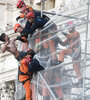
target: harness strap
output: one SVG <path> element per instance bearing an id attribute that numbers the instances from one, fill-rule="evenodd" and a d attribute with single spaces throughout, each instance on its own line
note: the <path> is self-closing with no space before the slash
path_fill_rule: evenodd
<path id="1" fill-rule="evenodd" d="M 27 80 L 20 82 L 24 85 L 26 81 L 30 80 L 30 78 L 26 79 Z"/>

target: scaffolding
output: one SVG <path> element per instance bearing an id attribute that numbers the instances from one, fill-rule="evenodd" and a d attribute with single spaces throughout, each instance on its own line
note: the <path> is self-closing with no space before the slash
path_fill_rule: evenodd
<path id="1" fill-rule="evenodd" d="M 38 32 L 39 32 L 43 35 L 41 35 L 41 39 L 44 35 L 45 36 L 51 35 L 52 36 L 48 38 L 47 39 L 42 41 L 42 38 L 38 44 L 39 46 L 45 43 L 51 39 L 58 37 L 56 36 L 60 37 L 61 35 L 61 39 L 65 38 L 60 33 L 64 31 L 67 32 L 66 30 L 73 27 L 85 26 L 86 24 L 86 34 L 84 34 L 84 37 L 85 35 L 83 42 L 85 43 L 84 46 L 85 46 L 84 51 L 82 49 L 81 55 L 82 53 L 82 58 L 80 59 L 74 60 L 76 61 L 71 61 L 71 59 L 67 56 L 66 56 L 65 60 L 62 64 L 54 65 L 56 66 L 51 66 L 51 62 L 50 64 L 52 53 L 51 55 L 49 51 L 48 54 L 49 55 L 42 55 L 43 50 L 38 52 L 38 53 L 36 56 L 36 57 L 43 66 L 45 65 L 46 66 L 44 71 L 38 72 L 36 76 L 35 74 L 32 80 L 32 82 L 33 88 L 32 88 L 35 93 L 34 94 L 34 99 L 32 100 L 62 100 L 58 95 L 60 91 L 57 89 L 62 88 L 63 94 L 63 100 L 89 100 L 90 98 L 90 77 L 87 77 L 87 70 L 90 70 L 90 62 L 89 64 L 90 58 L 90 51 L 89 44 L 90 40 L 89 35 L 90 30 L 89 27 L 90 19 L 90 15 L 89 10 L 90 12 L 90 5 L 89 7 L 90 1 L 88 0 L 87 6 L 88 4 L 87 17 L 88 18 L 78 18 L 74 16 L 69 16 L 61 14 L 57 14 L 49 12 L 47 12 L 43 11 L 44 7 L 43 9 L 44 4 L 44 0 L 42 0 L 41 16 L 42 18 L 43 14 L 49 14 L 53 15 L 52 19 L 45 25 L 44 29 L 43 29 L 37 32 L 35 32 L 35 36 L 30 39 L 30 40 L 34 40 L 39 37 L 38 35 L 37 37 Z M 80 85 L 79 83 L 76 75 L 72 66 L 74 65 L 72 64 L 76 62 L 78 62 L 80 65 L 80 70 L 82 73 L 83 77 L 83 81 Z M 52 24 L 52 21 L 59 27 L 58 30 L 53 31 L 51 30 L 46 34 L 42 34 L 43 32 L 49 28 Z M 63 25 L 65 26 L 68 19 L 79 23 L 77 23 L 72 26 L 65 28 L 67 27 L 60 27 Z M 61 20 L 63 17 L 67 18 L 66 22 L 64 23 L 60 23 L 60 20 L 57 20 L 57 19 L 59 16 Z M 58 51 L 61 51 L 60 46 L 56 49 L 58 50 L 54 53 L 57 53 L 58 55 Z M 59 78 L 58 82 L 57 79 L 55 78 Z M 41 59 L 45 58 L 47 58 L 43 60 Z M 45 89 L 47 93 L 43 93 L 45 92 Z M 83 34 L 81 34 L 79 35 L 83 35 Z M 48 60 L 45 60 L 47 59 L 48 57 Z M 52 35 L 50 34 L 54 34 Z M 17 98 L 16 100 L 18 100 Z"/>

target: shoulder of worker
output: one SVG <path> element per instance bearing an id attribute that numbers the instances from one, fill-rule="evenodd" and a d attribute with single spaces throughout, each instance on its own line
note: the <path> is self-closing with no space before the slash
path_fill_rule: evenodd
<path id="1" fill-rule="evenodd" d="M 26 8 L 29 8 L 30 11 L 34 11 L 32 7 L 28 5 L 26 5 Z"/>
<path id="2" fill-rule="evenodd" d="M 81 34 L 77 31 L 73 32 L 73 34 L 76 34 L 74 35 L 79 36 Z"/>

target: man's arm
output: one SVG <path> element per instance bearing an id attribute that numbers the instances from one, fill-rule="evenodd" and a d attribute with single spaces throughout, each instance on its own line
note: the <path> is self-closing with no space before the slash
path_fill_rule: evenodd
<path id="1" fill-rule="evenodd" d="M 22 32 L 23 33 L 32 34 L 38 27 L 38 22 L 34 22 L 34 23 L 31 28 L 27 29 L 29 28 L 24 28 Z"/>
<path id="2" fill-rule="evenodd" d="M 7 47 L 8 43 L 9 44 L 8 40 L 4 45 L 4 46 L 1 50 L 1 52 L 5 53 L 4 52 L 6 51 Z"/>
<path id="3" fill-rule="evenodd" d="M 64 46 L 68 45 L 68 38 L 63 42 L 59 37 L 59 40 L 58 40 L 61 45 Z"/>
<path id="4" fill-rule="evenodd" d="M 63 42 L 59 37 L 58 39 L 59 43 L 63 46 L 64 46 L 68 45 L 69 41 L 69 34 L 65 33 L 66 32 L 61 32 L 61 34 L 62 34 L 66 37 L 68 38 Z"/>
<path id="5" fill-rule="evenodd" d="M 27 42 L 27 39 L 24 37 L 18 36 L 14 39 L 17 40 L 18 40 L 25 43 Z"/>

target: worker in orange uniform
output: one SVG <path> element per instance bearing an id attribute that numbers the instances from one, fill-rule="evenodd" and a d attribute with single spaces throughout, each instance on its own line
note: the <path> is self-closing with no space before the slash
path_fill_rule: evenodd
<path id="1" fill-rule="evenodd" d="M 32 12 L 34 11 L 32 7 L 28 5 L 27 6 L 23 0 L 19 0 L 17 3 L 17 8 L 22 10 L 21 11 L 22 14 L 16 18 L 17 22 L 20 18 L 24 18 L 25 16 L 26 11 L 28 13 L 27 11 Z"/>
<path id="2" fill-rule="evenodd" d="M 31 85 L 31 81 L 33 73 L 35 73 L 41 70 L 44 70 L 44 68 L 40 65 L 38 60 L 37 59 L 33 59 L 33 58 L 35 54 L 33 50 L 32 49 L 28 49 L 30 50 L 27 50 L 27 54 L 20 62 L 21 66 L 20 64 L 19 71 L 19 80 L 23 85 L 25 89 L 26 93 L 26 99 L 24 100 L 32 100 L 32 94 Z"/>
<path id="3" fill-rule="evenodd" d="M 28 35 L 20 36 L 22 35 L 18 36 L 18 39 L 21 39 L 19 40 L 23 39 L 25 40 L 20 42 L 22 42 L 22 50 L 25 51 L 27 50 L 28 46 L 28 40 L 27 42 Z M 19 31 L 19 27 L 22 25 L 19 24 L 15 24 L 14 29 L 15 33 L 17 33 L 17 27 Z"/>
<path id="4" fill-rule="evenodd" d="M 73 67 L 76 73 L 79 80 L 79 83 L 82 83 L 83 81 L 82 75 L 80 71 L 80 63 L 76 60 L 80 60 L 81 58 L 81 43 L 80 36 L 79 32 L 75 31 L 74 23 L 71 21 L 67 23 L 67 26 L 71 28 L 68 28 L 68 30 L 70 34 L 69 34 L 62 32 L 63 35 L 67 37 L 67 38 L 63 43 L 61 39 L 59 39 L 59 43 L 63 46 L 69 45 L 68 46 L 70 47 L 66 49 L 61 51 L 59 54 L 59 58 L 58 59 L 61 64 L 64 60 L 65 55 L 70 55 L 72 58 L 73 63 Z"/>
<path id="5" fill-rule="evenodd" d="M 31 28 L 27 28 L 29 29 L 25 28 L 23 29 L 22 33 L 29 34 L 31 34 L 32 35 L 35 30 L 39 28 L 42 28 L 49 20 L 48 21 L 47 16 L 45 17 L 44 15 L 44 18 L 35 18 L 34 13 L 33 12 L 29 12 L 26 16 L 26 17 L 28 20 L 29 21 L 33 23 Z M 55 63 L 57 62 L 57 55 L 55 53 L 56 49 L 55 48 L 55 44 L 54 39 L 50 39 L 47 44 L 47 42 L 46 42 L 43 44 L 45 51 L 48 50 L 48 46 L 49 47 L 52 54 L 52 63 Z M 53 29 L 55 32 L 56 28 L 56 25 L 54 24 L 50 26 L 50 28 L 53 32 Z M 47 37 L 47 38 L 51 36 L 52 35 L 47 35 L 47 36 L 43 36 L 43 38 L 41 40 L 45 40 L 46 38 Z M 35 42 L 36 44 L 37 45 L 40 41 L 40 38 L 37 38 Z M 47 33 L 49 29 L 48 27 L 47 32 L 43 32 L 43 34 L 47 34 Z M 48 44 L 49 42 L 49 46 Z M 40 34 L 40 33 L 39 32 L 39 34 Z M 52 64 L 52 65 L 53 65 L 54 64 Z"/>
<path id="6" fill-rule="evenodd" d="M 27 5 L 26 5 L 24 1 L 21 0 L 17 2 L 17 8 L 22 10 L 21 11 L 22 14 L 16 18 L 17 22 L 20 18 L 22 18 L 26 17 L 27 13 L 32 12 L 34 13 L 36 18 L 42 17 L 41 16 L 41 12 L 33 9 L 31 6 Z M 46 15 L 43 14 L 43 18 L 46 18 Z M 49 19 L 48 16 L 47 19 Z"/>

